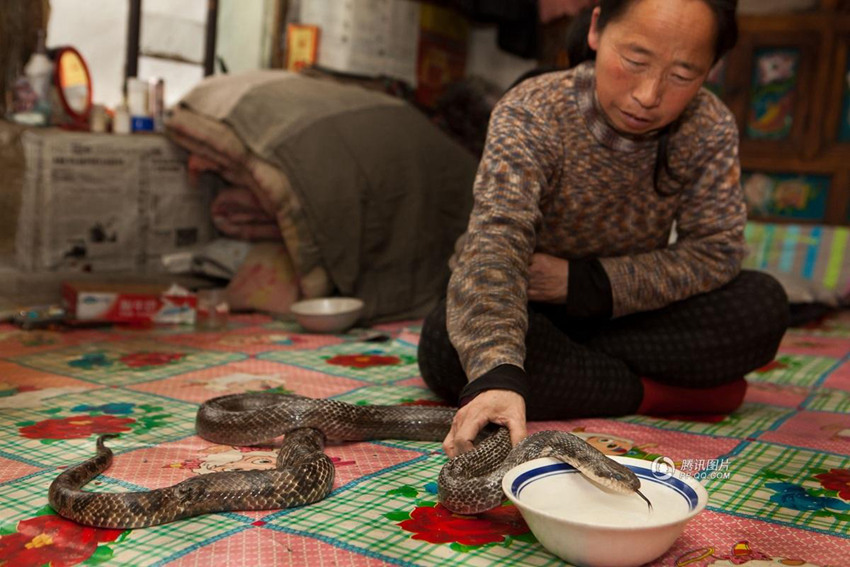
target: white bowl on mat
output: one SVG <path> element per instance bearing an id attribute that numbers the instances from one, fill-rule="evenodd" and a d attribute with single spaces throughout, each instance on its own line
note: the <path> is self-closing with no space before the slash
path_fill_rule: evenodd
<path id="1" fill-rule="evenodd" d="M 290 308 L 298 323 L 308 331 L 320 333 L 340 333 L 352 327 L 361 316 L 365 304 L 361 299 L 346 297 L 328 297 L 304 300 L 294 303 Z"/>
<path id="2" fill-rule="evenodd" d="M 540 543 L 548 550 L 567 562 L 584 567 L 630 567 L 642 565 L 663 555 L 680 535 L 688 521 L 705 508 L 709 498 L 705 488 L 692 477 L 657 463 L 633 458 L 611 457 L 629 468 L 641 479 L 641 492 L 654 504 L 652 509 L 636 494 L 622 495 L 603 488 L 585 477 L 572 467 L 554 458 L 533 459 L 512 469 L 503 477 L 502 486 L 505 493 L 518 509 Z"/>

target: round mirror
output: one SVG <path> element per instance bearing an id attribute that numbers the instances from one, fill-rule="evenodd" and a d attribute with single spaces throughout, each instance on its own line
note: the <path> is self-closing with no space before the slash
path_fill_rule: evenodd
<path id="1" fill-rule="evenodd" d="M 67 114 L 75 121 L 79 122 L 86 121 L 92 105 L 92 96 L 91 79 L 87 65 L 79 52 L 71 47 L 62 47 L 57 50 L 54 58 L 55 70 L 55 82 L 59 98 Z"/>

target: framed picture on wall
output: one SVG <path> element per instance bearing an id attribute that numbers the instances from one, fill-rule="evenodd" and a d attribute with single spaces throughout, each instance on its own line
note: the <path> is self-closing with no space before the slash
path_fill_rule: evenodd
<path id="1" fill-rule="evenodd" d="M 731 56 L 725 82 L 727 96 L 723 97 L 738 119 L 742 152 L 752 155 L 778 156 L 814 152 L 817 148 L 805 148 L 809 144 L 818 145 L 807 138 L 813 105 L 823 103 L 806 94 L 819 82 L 816 65 L 821 48 L 821 41 L 817 33 L 769 30 L 748 32 Z"/>
<path id="2" fill-rule="evenodd" d="M 799 69 L 801 65 L 802 51 L 798 46 L 764 46 L 756 49 L 752 56 L 752 69 L 750 81 L 750 98 L 748 107 L 744 134 L 747 139 L 784 141 L 790 140 L 794 130 L 795 118 L 800 116 L 797 107 L 801 89 Z"/>
<path id="3" fill-rule="evenodd" d="M 808 174 L 786 171 L 782 172 L 751 170 L 744 169 L 742 173 L 742 183 L 750 218 L 781 218 L 787 220 L 821 222 L 825 221 L 828 199 L 832 181 L 829 175 Z"/>
<path id="4" fill-rule="evenodd" d="M 838 172 L 828 164 L 815 164 L 794 158 L 778 163 L 770 157 L 742 159 L 742 171 L 741 182 L 750 219 L 763 221 L 826 224 L 844 224 L 850 201 L 850 196 L 846 190 L 847 180 L 846 171 Z"/>

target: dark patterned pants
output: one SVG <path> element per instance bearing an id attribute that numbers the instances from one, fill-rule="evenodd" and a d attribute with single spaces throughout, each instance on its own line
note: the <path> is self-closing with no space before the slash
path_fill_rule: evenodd
<path id="1" fill-rule="evenodd" d="M 576 320 L 563 317 L 554 306 L 530 303 L 525 366 L 530 386 L 526 406 L 528 420 L 566 419 L 582 417 L 627 415 L 635 412 L 642 401 L 643 389 L 640 376 L 662 383 L 691 388 L 709 388 L 729 383 L 772 361 L 787 327 L 789 310 L 787 298 L 781 286 L 772 277 L 759 272 L 743 271 L 737 278 L 722 288 L 681 301 L 661 309 L 608 320 Z M 424 381 L 440 397 L 455 405 L 467 379 L 446 331 L 446 305 L 444 300 L 425 320 L 418 349 L 419 365 Z"/>

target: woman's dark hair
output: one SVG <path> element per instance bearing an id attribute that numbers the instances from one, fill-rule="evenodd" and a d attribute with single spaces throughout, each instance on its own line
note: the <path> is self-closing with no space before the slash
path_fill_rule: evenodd
<path id="1" fill-rule="evenodd" d="M 715 14 L 716 32 L 714 63 L 718 61 L 736 45 L 738 37 L 738 27 L 736 18 L 737 0 L 702 0 Z M 574 66 L 584 61 L 595 59 L 596 54 L 588 45 L 587 38 L 591 23 L 593 8 L 589 7 L 583 11 L 573 19 L 566 36 L 568 58 L 570 66 Z M 668 160 L 669 140 L 670 135 L 677 125 L 675 121 L 660 131 L 653 181 L 656 192 L 662 195 L 669 196 L 676 193 L 664 193 L 660 188 L 661 174 L 665 173 L 676 181 L 676 177 L 670 169 Z M 632 4 L 641 0 L 599 0 L 600 13 L 597 22 L 597 31 L 602 32 L 607 24 L 620 18 Z"/>

